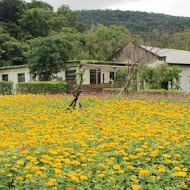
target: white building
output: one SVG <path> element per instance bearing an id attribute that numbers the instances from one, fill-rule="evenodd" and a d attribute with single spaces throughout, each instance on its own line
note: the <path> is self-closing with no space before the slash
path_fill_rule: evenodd
<path id="1" fill-rule="evenodd" d="M 128 64 L 124 63 L 120 63 L 102 62 L 96 62 L 90 61 L 84 65 L 83 68 L 85 70 L 83 78 L 84 80 L 83 85 L 95 85 L 104 84 L 103 86 L 107 87 L 108 86 L 113 82 L 114 78 L 114 73 L 116 69 L 116 68 L 125 66 Z M 12 81 L 15 87 L 17 83 L 22 82 L 29 82 L 33 81 L 32 77 L 29 72 L 29 70 L 26 65 L 22 65 L 18 66 L 0 67 L 0 81 Z M 74 81 L 76 77 L 75 74 L 79 64 L 80 64 L 80 61 L 72 61 L 67 63 L 67 68 L 69 68 L 65 71 L 62 71 L 56 74 L 56 76 L 55 80 L 62 81 L 68 81 L 66 82 Z"/>
<path id="2" fill-rule="evenodd" d="M 180 79 L 180 89 L 183 91 L 190 92 L 190 51 L 172 49 L 160 48 L 143 46 L 139 46 L 134 44 L 130 42 L 107 59 L 107 61 L 118 62 L 129 62 L 127 63 L 134 62 L 138 63 L 142 62 L 140 61 L 145 62 L 147 58 L 147 64 L 154 67 L 160 64 L 166 63 L 170 66 L 178 65 L 179 66 L 181 70 Z"/>

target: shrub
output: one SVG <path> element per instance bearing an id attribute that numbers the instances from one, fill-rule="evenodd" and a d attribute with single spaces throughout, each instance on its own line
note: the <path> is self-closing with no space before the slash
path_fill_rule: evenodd
<path id="1" fill-rule="evenodd" d="M 121 90 L 121 88 L 103 88 L 103 92 L 114 92 L 119 93 Z"/>
<path id="2" fill-rule="evenodd" d="M 0 84 L 0 94 L 4 95 L 8 95 L 12 94 L 13 86 L 13 82 L 9 81 L 1 81 Z"/>
<path id="3" fill-rule="evenodd" d="M 17 93 L 24 94 L 39 94 L 46 93 L 53 94 L 62 93 L 66 93 L 67 91 L 67 83 L 63 82 L 59 82 L 57 81 L 55 82 L 49 81 L 45 82 L 34 82 L 22 83 L 18 83 L 16 89 L 17 87 Z"/>
<path id="4" fill-rule="evenodd" d="M 174 94 L 178 95 L 176 94 L 184 95 L 188 95 L 188 92 L 174 90 L 170 90 L 160 89 L 146 89 L 148 90 L 143 90 L 137 91 L 141 93 L 145 93 L 154 94 L 161 95 L 166 94 L 164 95 L 168 94 L 172 94 L 176 95 Z"/>

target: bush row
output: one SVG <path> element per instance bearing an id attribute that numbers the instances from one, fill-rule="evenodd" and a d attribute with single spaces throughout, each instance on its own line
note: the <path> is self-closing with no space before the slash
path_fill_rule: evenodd
<path id="1" fill-rule="evenodd" d="M 17 93 L 24 94 L 38 94 L 47 93 L 51 94 L 66 93 L 67 91 L 67 84 L 66 82 L 50 81 L 46 82 L 36 82 L 18 83 L 16 87 L 16 89 Z"/>
<path id="2" fill-rule="evenodd" d="M 3 95 L 8 95 L 12 94 L 13 86 L 13 82 L 9 81 L 1 81 L 0 84 L 0 94 Z"/>
<path id="3" fill-rule="evenodd" d="M 47 82 L 36 82 L 18 83 L 16 86 L 16 93 L 23 94 L 39 94 L 46 93 L 53 94 L 62 93 L 66 93 L 67 91 L 67 83 L 65 82 L 53 81 L 49 81 Z M 13 83 L 10 81 L 3 81 L 1 82 L 0 83 L 0 94 L 4 95 L 8 95 L 12 94 L 13 88 Z"/>

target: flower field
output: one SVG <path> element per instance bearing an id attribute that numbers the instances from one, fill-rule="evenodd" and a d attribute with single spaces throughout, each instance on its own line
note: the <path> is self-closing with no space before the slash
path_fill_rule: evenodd
<path id="1" fill-rule="evenodd" d="M 4 96 L 0 97 L 0 190 L 13 189 L 20 190 L 24 189 L 41 190 L 48 189 L 59 190 L 103 190 L 101 189 L 110 190 L 114 189 L 119 190 L 147 190 L 157 190 L 164 189 L 169 190 L 190 189 L 190 106 L 187 101 L 177 101 L 161 99 L 160 100 L 136 98 L 123 98 L 87 96 L 83 96 L 81 100 L 83 108 L 79 110 L 66 109 L 73 98 L 69 96 L 17 95 L 14 96 Z"/>

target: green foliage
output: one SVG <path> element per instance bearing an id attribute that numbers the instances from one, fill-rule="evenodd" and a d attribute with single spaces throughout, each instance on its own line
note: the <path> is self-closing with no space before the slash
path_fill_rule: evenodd
<path id="1" fill-rule="evenodd" d="M 131 35 L 127 29 L 125 27 L 121 26 L 112 26 L 108 27 L 101 25 L 96 26 L 98 27 L 92 27 L 88 33 L 87 38 L 87 47 L 89 56 L 88 59 L 91 59 L 104 60 L 107 58 L 117 50 L 123 46 L 124 44 L 132 39 Z"/>
<path id="2" fill-rule="evenodd" d="M 44 94 L 46 93 L 51 94 L 66 93 L 67 91 L 67 84 L 64 82 L 54 82 L 50 81 L 52 82 L 47 81 L 49 82 L 34 82 L 22 83 L 18 83 L 16 89 L 17 89 L 17 93 L 24 94 Z"/>
<path id="3" fill-rule="evenodd" d="M 53 12 L 53 7 L 49 4 L 45 2 L 36 0 L 32 0 L 32 2 L 27 3 L 27 7 L 30 9 L 35 8 L 40 8 L 48 10 L 52 10 Z"/>
<path id="4" fill-rule="evenodd" d="M 18 18 L 19 20 L 21 16 L 24 12 L 26 8 L 26 3 L 22 0 L 0 0 L 0 21 L 9 22 L 14 22 L 18 21 Z"/>
<path id="5" fill-rule="evenodd" d="M 180 70 L 179 66 L 175 66 L 169 67 L 169 66 L 165 64 L 161 64 L 160 66 L 156 67 L 152 68 L 154 67 L 145 66 L 139 70 L 139 73 L 138 73 L 141 83 L 145 82 L 146 84 L 146 88 L 151 89 L 158 89 L 163 88 L 167 90 L 169 82 L 171 83 L 171 89 L 174 89 L 179 90 L 180 84 L 179 85 L 181 69 Z"/>
<path id="6" fill-rule="evenodd" d="M 188 92 L 186 92 L 174 90 L 159 89 L 148 89 L 144 90 L 140 90 L 137 92 L 141 93 L 145 93 L 159 95 L 170 95 L 168 94 L 172 95 L 170 94 L 176 95 L 181 94 L 179 95 L 184 95 L 184 96 L 188 95 Z"/>
<path id="7" fill-rule="evenodd" d="M 79 12 L 77 11 L 70 11 L 72 10 L 68 7 L 70 6 L 64 5 L 62 5 L 59 9 L 58 7 L 57 14 L 59 18 L 65 18 L 65 23 L 66 25 L 64 26 L 68 27 L 72 27 L 76 29 L 77 31 L 82 32 L 85 30 L 85 27 L 83 23 L 81 22 L 80 21 L 78 17 L 79 16 Z"/>
<path id="8" fill-rule="evenodd" d="M 0 28 L 0 53 L 1 51 L 0 56 L 1 54 L 0 64 L 1 68 L 3 66 L 17 65 L 21 65 L 25 63 L 24 58 L 24 51 L 26 51 L 28 47 L 26 43 L 22 42 L 20 42 L 16 39 L 12 37 L 7 33 L 6 34 L 2 28 Z"/>
<path id="9" fill-rule="evenodd" d="M 12 93 L 13 87 L 13 83 L 10 81 L 1 81 L 0 84 L 0 94 L 3 95 L 11 95 Z"/>
<path id="10" fill-rule="evenodd" d="M 124 26 L 129 29 L 132 33 L 140 34 L 140 35 L 144 36 L 144 34 L 147 34 L 154 29 L 158 29 L 164 33 L 169 33 L 169 34 L 182 31 L 185 29 L 190 28 L 190 18 L 186 17 L 178 17 L 161 14 L 157 14 L 153 13 L 129 11 L 113 10 L 81 10 L 80 13 L 79 17 L 82 22 L 86 24 L 85 25 L 89 30 L 93 23 L 95 26 L 99 24 L 102 24 L 109 27 L 109 26 L 114 25 L 120 25 Z"/>
<path id="11" fill-rule="evenodd" d="M 103 92 L 107 92 L 118 93 L 120 92 L 122 88 L 103 88 Z"/>
<path id="12" fill-rule="evenodd" d="M 148 89 L 144 90 L 141 90 L 137 92 L 147 93 L 161 95 L 162 94 L 166 94 L 168 91 L 165 89 Z"/>
<path id="13" fill-rule="evenodd" d="M 32 8 L 34 9 L 30 9 L 26 10 L 21 20 L 20 19 L 20 23 L 22 27 L 25 31 L 30 33 L 31 35 L 35 37 L 42 36 L 46 36 L 49 34 L 50 28 L 48 21 L 50 20 L 53 15 L 53 12 L 49 10 L 47 10 L 40 8 Z"/>
<path id="14" fill-rule="evenodd" d="M 123 68 L 125 67 L 121 68 L 118 68 L 115 73 L 115 81 L 120 82 L 118 83 L 123 83 L 124 82 L 126 77 L 128 73 L 128 68 L 127 67 Z"/>
<path id="15" fill-rule="evenodd" d="M 122 85 L 126 83 L 126 80 L 131 81 L 128 89 L 131 93 L 132 92 L 137 90 L 137 86 L 136 73 L 134 73 L 134 75 L 131 80 L 127 78 L 129 77 L 128 76 L 129 72 L 133 72 L 128 70 L 130 70 L 130 66 L 129 68 L 127 67 L 120 67 L 122 68 L 117 68 L 116 72 L 115 73 L 115 81 Z"/>
<path id="16" fill-rule="evenodd" d="M 37 39 L 31 41 L 30 47 L 30 51 L 26 53 L 27 60 L 28 66 L 30 70 L 31 73 L 34 77 L 39 76 L 39 80 L 46 81 L 47 81 L 54 78 L 54 74 L 55 74 L 62 70 L 65 66 L 65 62 L 71 58 L 73 46 L 72 45 L 69 41 L 63 39 L 59 36 L 50 36 L 52 37 L 40 38 L 35 38 Z"/>
<path id="17" fill-rule="evenodd" d="M 67 27 L 63 27 L 60 33 L 59 32 L 59 36 L 63 39 L 68 40 L 71 44 L 72 42 L 73 47 L 74 57 L 72 57 L 76 60 L 85 58 L 85 53 L 84 53 L 86 50 L 85 45 L 86 47 L 86 39 L 84 34 L 80 32 L 79 33 L 76 29 Z"/>

